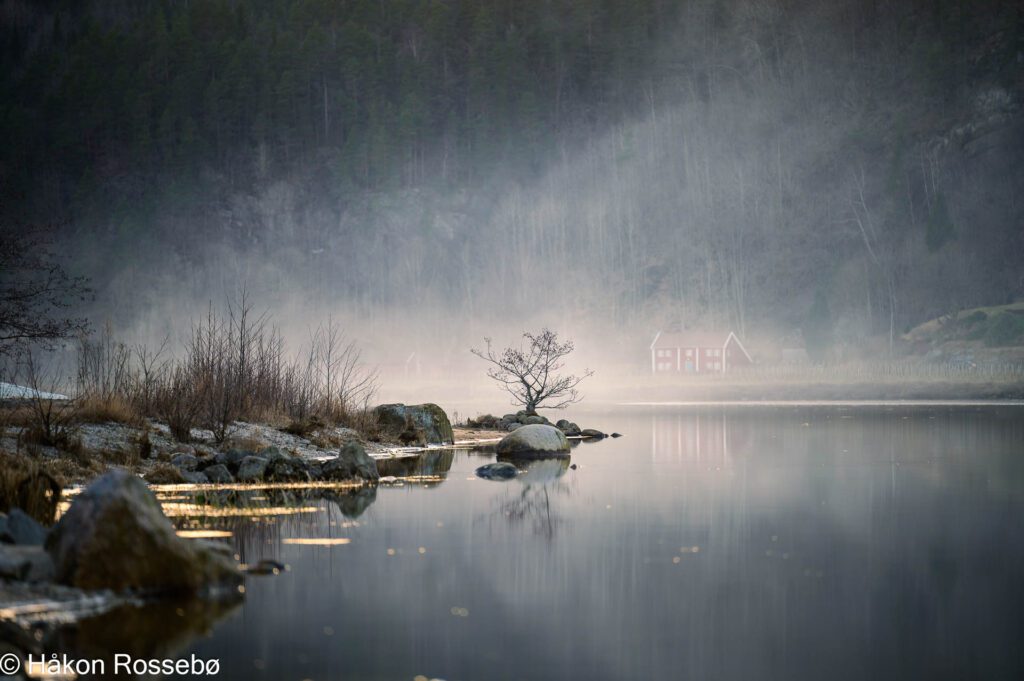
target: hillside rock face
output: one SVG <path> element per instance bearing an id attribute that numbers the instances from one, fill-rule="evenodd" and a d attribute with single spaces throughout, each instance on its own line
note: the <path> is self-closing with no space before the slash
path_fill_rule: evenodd
<path id="1" fill-rule="evenodd" d="M 83 589 L 108 589 L 120 592 L 201 594 L 219 586 L 233 590 L 242 582 L 242 575 L 229 551 L 212 543 L 180 538 L 162 510 L 155 496 L 141 479 L 124 471 L 116 470 L 103 475 L 77 497 L 47 538 L 46 549 L 55 564 L 57 582 Z"/>
<path id="2" fill-rule="evenodd" d="M 374 412 L 378 425 L 383 433 L 397 439 L 406 444 L 423 446 L 429 444 L 454 444 L 454 436 L 450 422 L 445 412 L 437 404 L 405 405 L 401 403 L 381 405 L 375 408 Z"/>
<path id="3" fill-rule="evenodd" d="M 542 424 L 531 424 L 522 426 L 503 438 L 496 447 L 496 451 L 499 456 L 513 456 L 523 458 L 544 458 L 554 456 L 568 456 L 570 445 L 564 433 L 553 426 Z"/>

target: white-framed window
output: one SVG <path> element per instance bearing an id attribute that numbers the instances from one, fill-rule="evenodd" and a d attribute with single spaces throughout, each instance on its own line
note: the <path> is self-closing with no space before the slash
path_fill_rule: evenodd
<path id="1" fill-rule="evenodd" d="M 692 357 L 693 353 L 693 350 L 691 349 L 687 349 L 685 355 L 686 353 L 686 357 Z"/>
<path id="2" fill-rule="evenodd" d="M 706 355 L 707 357 L 711 357 L 713 353 L 713 350 L 711 349 L 706 349 Z"/>
<path id="3" fill-rule="evenodd" d="M 715 363 L 714 361 L 714 369 L 716 370 L 720 370 L 721 368 L 721 363 L 716 361 Z"/>

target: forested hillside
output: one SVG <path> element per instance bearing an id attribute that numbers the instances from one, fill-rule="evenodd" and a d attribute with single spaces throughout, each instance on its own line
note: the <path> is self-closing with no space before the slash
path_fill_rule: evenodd
<path id="1" fill-rule="evenodd" d="M 640 337 L 664 325 L 731 325 L 751 334 L 791 335 L 815 323 L 842 340 L 873 337 L 886 346 L 908 327 L 954 308 L 1008 302 L 1024 294 L 1024 124 L 1024 10 L 1018 2 L 810 0 L 455 0 L 31 2 L 0 1 L 0 198 L 5 227 L 51 223 L 97 289 L 96 313 L 129 325 L 169 299 L 182 308 L 243 283 L 273 303 L 296 301 L 382 325 L 415 322 L 428 337 L 493 318 L 557 319 L 576 328 L 612 324 Z"/>

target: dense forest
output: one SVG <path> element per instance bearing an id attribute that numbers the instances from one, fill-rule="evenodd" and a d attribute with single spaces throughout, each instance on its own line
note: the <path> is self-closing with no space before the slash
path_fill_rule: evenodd
<path id="1" fill-rule="evenodd" d="M 216 0 L 1 1 L 0 10 L 0 215 L 7 230 L 47 224 L 76 274 L 93 278 L 96 316 L 158 335 L 183 311 L 243 284 L 270 305 L 330 312 L 378 330 L 411 323 L 425 339 L 477 333 L 495 319 L 557 321 L 571 332 L 615 327 L 606 337 L 633 342 L 665 326 L 733 326 L 749 336 L 795 337 L 812 326 L 850 344 L 897 352 L 898 336 L 915 323 L 968 306 L 1009 302 L 1024 295 L 1024 116 L 1024 6 L 1013 1 L 743 0 Z"/>

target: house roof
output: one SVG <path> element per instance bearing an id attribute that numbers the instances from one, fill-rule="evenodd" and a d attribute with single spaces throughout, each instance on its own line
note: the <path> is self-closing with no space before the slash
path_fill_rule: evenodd
<path id="1" fill-rule="evenodd" d="M 752 359 L 734 332 L 730 331 L 719 331 L 697 332 L 686 331 L 682 332 L 658 332 L 651 344 L 650 349 L 661 348 L 725 348 L 731 337 L 750 361 Z"/>
<path id="2" fill-rule="evenodd" d="M 686 331 L 684 332 L 660 332 L 652 343 L 651 348 L 708 347 L 723 347 L 728 339 L 730 332 L 696 332 Z"/>

